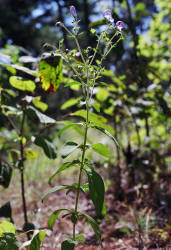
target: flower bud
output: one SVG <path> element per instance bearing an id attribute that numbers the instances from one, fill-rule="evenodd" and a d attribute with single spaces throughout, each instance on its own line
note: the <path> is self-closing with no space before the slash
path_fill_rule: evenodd
<path id="1" fill-rule="evenodd" d="M 57 26 L 61 24 L 61 22 L 56 22 L 55 26 L 56 25 Z"/>
<path id="2" fill-rule="evenodd" d="M 71 15 L 75 18 L 77 15 L 75 7 L 73 5 L 71 6 L 70 7 L 70 11 Z"/>
<path id="3" fill-rule="evenodd" d="M 104 18 L 105 18 L 110 22 L 114 22 L 114 19 L 112 17 L 112 11 L 109 9 L 108 9 L 104 11 L 103 14 Z"/>
<path id="4" fill-rule="evenodd" d="M 125 26 L 124 22 L 120 21 L 119 20 L 116 24 L 116 26 L 115 26 L 117 30 L 121 31 Z"/>

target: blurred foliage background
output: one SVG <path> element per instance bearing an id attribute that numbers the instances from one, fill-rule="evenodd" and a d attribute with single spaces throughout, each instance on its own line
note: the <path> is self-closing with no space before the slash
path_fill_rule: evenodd
<path id="1" fill-rule="evenodd" d="M 100 133 L 89 130 L 88 142 L 98 140 L 110 148 L 110 155 L 107 159 L 95 153 L 90 153 L 97 168 L 102 167 L 101 171 L 106 181 L 106 189 L 110 192 L 111 187 L 115 199 L 127 202 L 135 201 L 138 210 L 140 206 L 158 209 L 157 217 L 163 212 L 162 217 L 168 216 L 171 206 L 171 117 L 171 62 L 170 58 L 171 46 L 171 28 L 170 24 L 171 12 L 171 0 L 165 0 L 80 0 L 24 0 L 0 0 L 0 150 L 0 184 L 5 188 L 9 186 L 12 170 L 8 163 L 15 163 L 16 169 L 18 164 L 15 158 L 19 157 L 19 144 L 21 140 L 14 128 L 19 129 L 22 121 L 21 114 L 21 101 L 24 95 L 22 91 L 12 87 L 15 83 L 15 75 L 25 78 L 36 83 L 36 89 L 33 84 L 31 101 L 24 99 L 35 106 L 29 110 L 24 127 L 24 138 L 23 145 L 29 146 L 32 136 L 36 136 L 38 130 L 50 140 L 38 141 L 24 152 L 27 159 L 26 166 L 25 179 L 29 182 L 35 181 L 32 192 L 27 190 L 28 195 L 33 196 L 34 191 L 40 199 L 40 194 L 34 186 L 38 187 L 43 192 L 36 179 L 42 180 L 42 186 L 47 185 L 47 179 L 63 161 L 53 145 L 60 149 L 64 141 L 75 139 L 80 143 L 83 130 L 74 127 L 72 133 L 67 130 L 60 139 L 56 132 L 65 125 L 78 121 L 77 116 L 84 117 L 83 111 L 74 116 L 70 116 L 71 112 L 75 112 L 78 108 L 84 109 L 81 98 L 82 91 L 77 84 L 64 88 L 73 81 L 73 74 L 67 65 L 63 67 L 63 75 L 59 73 L 60 87 L 54 92 L 41 90 L 41 80 L 34 75 L 39 63 L 44 52 L 50 52 L 54 46 L 58 46 L 59 40 L 63 38 L 63 50 L 74 49 L 75 45 L 64 29 L 54 24 L 61 20 L 71 31 L 73 27 L 71 14 L 69 12 L 69 5 L 75 5 L 78 14 L 81 33 L 78 40 L 84 50 L 89 46 L 90 53 L 96 42 L 96 38 L 90 31 L 91 27 L 99 33 L 103 30 L 105 23 L 102 13 L 107 8 L 112 9 L 112 14 L 115 21 L 121 20 L 127 25 L 123 31 L 125 38 L 112 51 L 104 62 L 105 69 L 101 79 L 101 84 L 94 87 L 93 103 L 90 116 L 94 121 L 114 135 L 120 145 L 120 150 L 114 147 L 110 140 Z M 47 129 L 41 123 L 43 119 L 47 120 L 52 118 L 58 121 L 63 120 L 58 126 L 51 126 Z M 12 183 L 19 190 L 18 183 L 15 178 Z M 100 55 L 100 50 L 96 59 L 97 66 Z M 42 155 L 41 145 L 46 155 Z M 102 51 L 105 44 L 100 43 Z M 44 117 L 40 112 L 51 117 Z M 77 62 L 82 59 L 76 57 Z M 48 43 L 52 46 L 43 46 Z M 60 59 L 56 64 L 60 65 Z M 166 226 L 165 221 L 162 228 Z"/>
<path id="2" fill-rule="evenodd" d="M 121 41 L 106 59 L 104 65 L 106 67 L 101 80 L 107 84 L 95 87 L 94 102 L 92 110 L 95 114 L 104 116 L 110 125 L 113 133 L 121 145 L 121 150 L 116 152 L 107 163 L 109 167 L 114 164 L 117 168 L 110 168 L 110 178 L 113 179 L 113 175 L 118 173 L 116 182 L 116 186 L 122 186 L 121 180 L 125 170 L 129 172 L 129 183 L 130 187 L 140 183 L 148 184 L 150 189 L 154 189 L 154 185 L 160 174 L 169 176 L 168 172 L 170 167 L 171 159 L 171 140 L 170 136 L 171 120 L 171 100 L 170 96 L 171 64 L 170 58 L 171 40 L 171 29 L 170 25 L 171 9 L 171 2 L 167 0 L 145 0 L 141 1 L 133 0 L 108 0 L 104 1 L 88 0 L 74 1 L 66 0 L 25 0 L 0 0 L 0 63 L 9 64 L 9 68 L 0 67 L 0 86 L 9 89 L 9 76 L 16 74 L 17 69 L 10 68 L 11 64 L 26 65 L 32 69 L 36 69 L 36 60 L 41 57 L 41 53 L 51 49 L 42 47 L 47 42 L 57 47 L 59 39 L 64 38 L 64 49 L 71 49 L 75 46 L 63 28 L 54 26 L 57 21 L 63 21 L 68 28 L 72 30 L 72 19 L 68 9 L 70 5 L 75 5 L 80 21 L 80 26 L 83 33 L 79 38 L 80 43 L 83 48 L 94 47 L 96 39 L 88 29 L 92 28 L 100 32 L 104 24 L 102 13 L 107 8 L 112 9 L 112 13 L 115 23 L 119 20 L 125 21 L 126 27 L 124 31 L 126 39 Z M 44 112 L 56 119 L 76 110 L 74 105 L 81 105 L 79 97 L 81 92 L 78 87 L 64 88 L 65 76 L 60 87 L 55 93 L 46 93 L 38 89 L 38 93 L 42 96 L 42 100 L 48 104 L 48 109 Z M 6 117 L 0 116 L 0 142 L 1 152 L 4 152 L 4 142 L 11 139 L 15 140 L 15 134 L 7 124 Z M 3 96 L 3 104 L 14 105 L 14 97 L 19 98 L 22 94 L 18 95 L 7 89 Z M 28 136 L 36 128 L 35 124 L 28 122 L 25 127 Z M 68 68 L 64 75 L 72 78 L 72 74 Z M 75 98 L 76 101 L 72 101 L 61 107 L 69 98 Z M 30 61 L 26 61 L 23 56 L 30 56 Z M 124 159 L 126 168 L 121 164 Z M 101 163 L 98 159 L 97 166 Z M 102 50 L 105 44 L 101 44 Z"/>

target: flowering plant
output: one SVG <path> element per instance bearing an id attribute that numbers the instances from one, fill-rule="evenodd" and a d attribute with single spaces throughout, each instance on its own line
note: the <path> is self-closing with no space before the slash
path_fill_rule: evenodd
<path id="1" fill-rule="evenodd" d="M 67 124 L 59 133 L 61 135 L 65 130 L 75 126 L 81 127 L 84 131 L 83 142 L 79 145 L 77 142 L 69 141 L 65 143 L 61 150 L 61 156 L 65 158 L 77 149 L 80 151 L 80 157 L 72 162 L 67 162 L 60 166 L 50 178 L 48 183 L 51 183 L 54 177 L 59 173 L 71 167 L 76 166 L 79 170 L 78 182 L 70 185 L 57 186 L 49 190 L 43 197 L 44 198 L 51 193 L 60 190 L 67 189 L 67 195 L 70 191 L 74 191 L 76 193 L 75 198 L 75 204 L 74 209 L 62 208 L 64 209 L 59 209 L 52 213 L 48 222 L 49 228 L 52 229 L 54 224 L 60 213 L 65 212 L 64 216 L 70 216 L 73 226 L 73 235 L 67 236 L 67 240 L 63 241 L 62 245 L 62 249 L 74 249 L 76 243 L 83 242 L 82 235 L 76 235 L 76 225 L 80 217 L 84 217 L 93 229 L 100 244 L 102 246 L 101 234 L 97 222 L 87 214 L 79 210 L 79 202 L 80 192 L 84 192 L 89 191 L 96 211 L 97 217 L 104 215 L 106 210 L 105 206 L 104 195 L 105 191 L 103 179 L 95 170 L 91 160 L 87 156 L 87 150 L 93 150 L 106 157 L 109 157 L 109 152 L 105 145 L 101 143 L 89 144 L 87 139 L 89 128 L 96 129 L 110 137 L 118 148 L 118 144 L 108 128 L 105 124 L 98 122 L 98 117 L 94 120 L 95 114 L 90 113 L 93 101 L 93 94 L 94 86 L 101 83 L 97 83 L 98 79 L 99 79 L 104 68 L 102 65 L 104 60 L 122 38 L 122 34 L 121 31 L 124 26 L 122 21 L 117 22 L 116 27 L 110 24 L 115 22 L 111 15 L 111 10 L 104 11 L 103 15 L 109 22 L 104 31 L 99 36 L 94 28 L 90 30 L 92 34 L 96 35 L 97 39 L 97 46 L 93 49 L 89 47 L 85 50 L 82 49 L 79 43 L 78 37 L 79 31 L 79 20 L 77 19 L 77 15 L 75 7 L 71 5 L 70 12 L 73 17 L 74 32 L 71 32 L 63 23 L 59 22 L 56 25 L 63 27 L 74 40 L 76 45 L 76 50 L 63 50 L 63 41 L 59 41 L 59 48 L 54 52 L 59 55 L 60 55 L 64 61 L 71 69 L 74 76 L 74 83 L 76 82 L 82 89 L 85 108 L 84 110 L 80 110 L 72 114 L 83 117 L 86 122 L 72 123 Z M 102 39 L 105 43 L 105 46 L 102 52 L 100 61 L 96 59 Z M 88 184 L 82 182 L 83 173 L 87 174 Z M 79 54 L 81 61 L 76 60 L 75 55 Z M 114 34 L 109 38 L 109 31 Z M 68 86 L 72 86 L 72 82 L 67 84 Z M 89 52 L 93 50 L 93 54 Z"/>

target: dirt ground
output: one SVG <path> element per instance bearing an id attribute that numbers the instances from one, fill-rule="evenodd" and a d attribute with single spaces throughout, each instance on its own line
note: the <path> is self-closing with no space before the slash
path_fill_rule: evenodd
<path id="1" fill-rule="evenodd" d="M 169 209 L 155 208 L 150 203 L 148 207 L 144 201 L 134 200 L 131 204 L 125 199 L 121 201 L 115 199 L 114 190 L 110 187 L 106 193 L 105 198 L 107 209 L 107 213 L 105 217 L 98 221 L 102 235 L 103 247 L 104 250 L 129 250 L 140 249 L 144 250 L 149 249 L 156 249 L 171 250 L 171 221 Z M 43 203 L 41 202 L 42 190 L 44 194 L 48 189 L 48 184 L 45 188 L 41 181 L 35 181 L 26 185 L 26 195 L 28 211 L 28 217 L 30 222 L 34 223 L 36 227 L 41 228 L 47 227 L 47 222 L 50 215 L 54 210 L 62 208 L 74 208 L 75 195 L 72 193 L 65 195 L 65 191 L 59 191 L 48 196 Z M 61 242 L 67 238 L 63 236 L 72 234 L 72 224 L 69 217 L 62 218 L 60 215 L 54 226 L 53 231 L 47 230 L 46 236 L 41 246 L 41 250 L 60 250 Z M 13 182 L 7 190 L 1 189 L 0 206 L 11 200 L 12 216 L 17 229 L 22 228 L 23 224 L 23 216 L 20 191 L 20 183 L 15 181 L 15 187 Z M 76 250 L 100 250 L 101 248 L 98 244 L 97 240 L 93 231 L 83 218 L 77 223 L 76 232 L 78 234 L 84 234 L 86 244 L 80 244 L 75 247 Z M 89 198 L 88 194 L 80 194 L 79 210 L 87 213 L 95 218 L 95 214 L 92 202 Z M 24 234 L 19 234 L 17 237 L 21 245 L 26 239 Z M 138 227 L 138 219 L 141 218 L 141 227 Z M 59 181 L 57 185 L 61 184 Z"/>

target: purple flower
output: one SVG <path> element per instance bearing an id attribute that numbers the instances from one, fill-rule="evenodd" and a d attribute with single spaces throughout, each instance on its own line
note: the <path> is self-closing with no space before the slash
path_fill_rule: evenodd
<path id="1" fill-rule="evenodd" d="M 78 16 L 77 15 L 75 7 L 73 6 L 74 5 L 70 6 L 70 12 L 71 14 L 74 18 Z"/>
<path id="2" fill-rule="evenodd" d="M 124 22 L 120 21 L 117 21 L 116 26 L 115 26 L 117 30 L 121 31 L 125 26 Z"/>
<path id="3" fill-rule="evenodd" d="M 109 9 L 108 9 L 104 11 L 103 14 L 104 18 L 105 18 L 110 22 L 114 22 L 114 19 L 112 17 L 112 11 Z"/>

